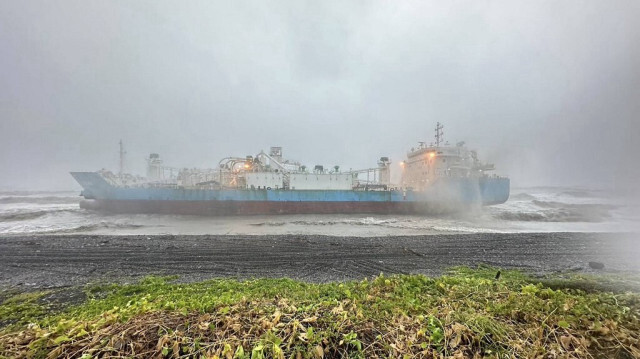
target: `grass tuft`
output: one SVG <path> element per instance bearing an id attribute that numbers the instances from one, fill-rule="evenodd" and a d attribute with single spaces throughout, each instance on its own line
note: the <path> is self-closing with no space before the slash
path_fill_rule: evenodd
<path id="1" fill-rule="evenodd" d="M 0 308 L 5 327 L 0 335 L 0 357 L 121 357 L 302 358 L 364 357 L 578 357 L 640 357 L 640 298 L 639 294 L 602 291 L 600 287 L 583 290 L 568 278 L 533 278 L 516 271 L 502 271 L 499 279 L 495 279 L 497 268 L 455 268 L 440 278 L 431 278 L 419 275 L 379 276 L 368 280 L 321 284 L 313 284 L 286 279 L 260 279 L 243 281 L 219 279 L 196 283 L 174 283 L 175 277 L 150 277 L 131 285 L 94 285 L 84 288 L 85 301 L 54 314 L 40 299 L 51 293 L 7 294 Z M 607 277 L 607 286 L 614 282 Z"/>

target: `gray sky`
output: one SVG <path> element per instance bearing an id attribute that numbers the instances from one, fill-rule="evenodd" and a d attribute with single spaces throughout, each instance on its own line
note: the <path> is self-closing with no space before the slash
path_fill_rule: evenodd
<path id="1" fill-rule="evenodd" d="M 625 1 L 283 1 L 279 2 L 245 1 L 6 1 L 0 1 L 0 188 L 77 188 L 67 171 L 117 168 L 117 142 L 122 137 L 128 150 L 128 168 L 142 173 L 148 152 L 159 152 L 166 162 L 177 167 L 213 167 L 224 156 L 254 154 L 273 145 L 284 146 L 285 156 L 305 163 L 358 168 L 372 166 L 381 155 L 388 155 L 397 163 L 417 141 L 432 141 L 435 122 L 444 122 L 446 138 L 452 142 L 462 140 L 512 179 L 512 185 L 581 185 L 619 188 L 636 182 L 640 175 L 640 52 L 640 1 Z"/>

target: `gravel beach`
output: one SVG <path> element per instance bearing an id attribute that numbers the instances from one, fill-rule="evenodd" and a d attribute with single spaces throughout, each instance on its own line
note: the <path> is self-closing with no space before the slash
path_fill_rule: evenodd
<path id="1" fill-rule="evenodd" d="M 436 275 L 451 266 L 484 264 L 504 268 L 513 268 L 536 274 L 568 271 L 579 272 L 640 272 L 640 236 L 636 234 L 570 233 L 531 233 L 501 234 L 440 235 L 396 237 L 337 237 L 306 235 L 242 236 L 103 236 L 70 235 L 40 236 L 11 236 L 0 238 L 0 287 L 24 290 L 74 286 L 95 282 L 125 282 L 147 275 L 178 275 L 182 281 L 195 281 L 219 277 L 247 278 L 262 277 L 286 277 L 313 282 L 338 281 L 368 277 L 380 274 L 413 273 Z M 589 267 L 589 262 L 604 263 L 604 269 L 596 270 Z"/>

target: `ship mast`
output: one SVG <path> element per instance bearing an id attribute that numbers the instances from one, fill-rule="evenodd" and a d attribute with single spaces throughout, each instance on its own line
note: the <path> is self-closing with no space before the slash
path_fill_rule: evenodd
<path id="1" fill-rule="evenodd" d="M 126 153 L 124 150 L 123 143 L 121 139 L 119 142 L 119 176 L 121 180 L 123 175 L 124 169 L 124 157 Z"/>
<path id="2" fill-rule="evenodd" d="M 443 125 L 439 122 L 437 122 L 437 125 L 435 130 L 436 134 L 435 136 L 436 140 L 436 145 L 438 148 L 443 141 L 444 143 L 443 134 Z"/>

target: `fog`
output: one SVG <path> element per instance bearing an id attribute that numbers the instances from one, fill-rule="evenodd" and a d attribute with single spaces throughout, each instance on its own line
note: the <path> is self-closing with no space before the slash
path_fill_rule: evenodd
<path id="1" fill-rule="evenodd" d="M 640 65 L 640 3 L 636 1 L 506 1 L 298 2 L 36 1 L 0 2 L 0 189 L 78 189 L 68 171 L 118 168 L 118 140 L 126 143 L 128 171 L 143 173 L 146 155 L 158 151 L 168 165 L 179 167 L 215 167 L 222 156 L 255 154 L 274 145 L 284 147 L 284 156 L 307 164 L 356 168 L 373 166 L 381 155 L 398 162 L 419 141 L 432 141 L 436 121 L 445 124 L 445 138 L 453 143 L 463 140 L 485 160 L 496 164 L 497 172 L 512 177 L 512 186 L 568 185 L 623 189 L 633 186 L 640 175 Z"/>

